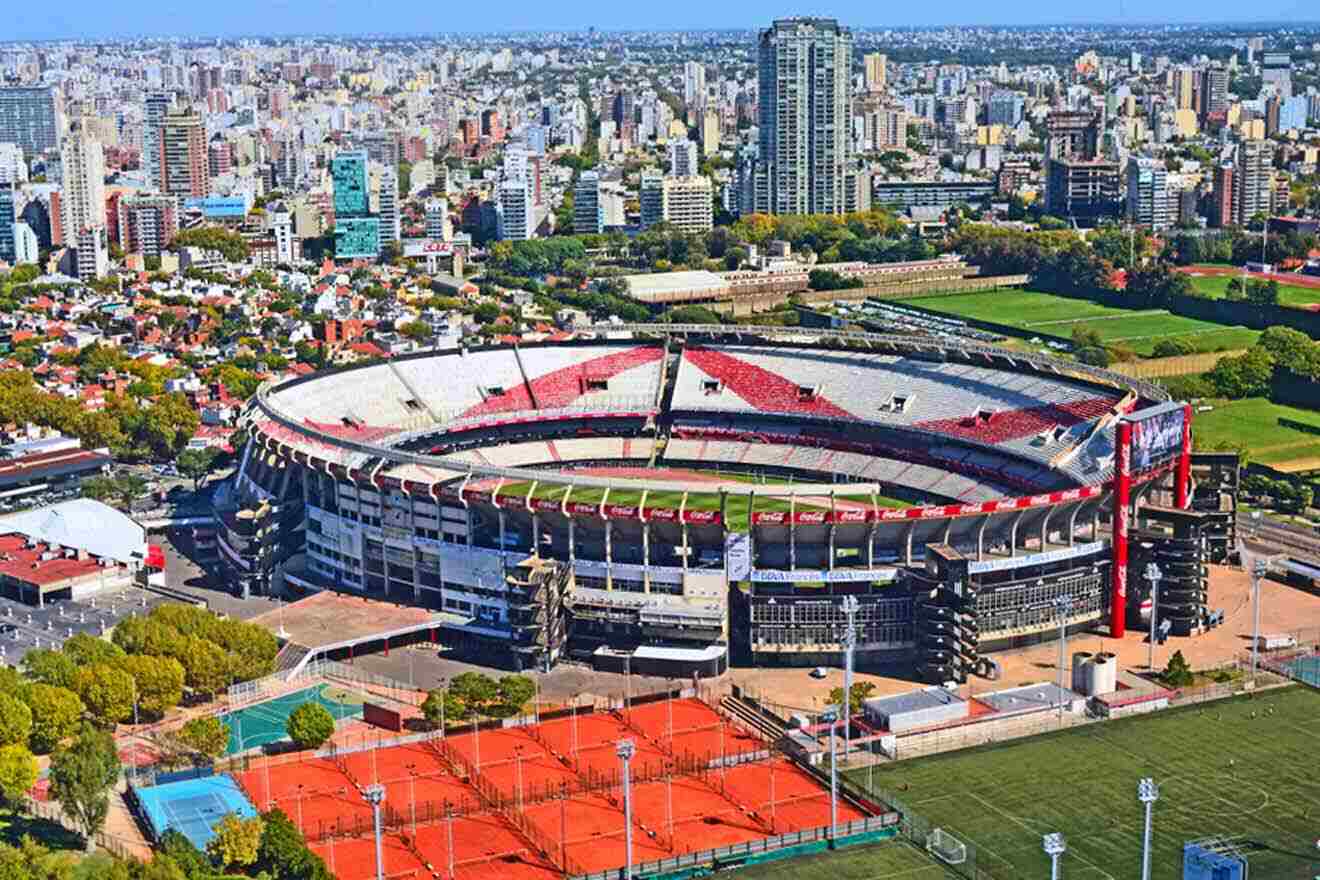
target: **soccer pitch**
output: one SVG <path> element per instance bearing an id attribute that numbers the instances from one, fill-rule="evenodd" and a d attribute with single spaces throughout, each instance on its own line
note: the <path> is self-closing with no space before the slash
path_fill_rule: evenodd
<path id="1" fill-rule="evenodd" d="M 1227 326 L 1172 314 L 1165 310 L 1128 310 L 1038 291 L 1006 289 L 969 294 L 913 298 L 904 302 L 960 317 L 993 322 L 1022 330 L 1069 338 L 1075 328 L 1096 331 L 1105 344 L 1124 346 L 1141 355 L 1151 355 L 1155 346 L 1161 339 L 1176 337 L 1187 340 L 1200 352 L 1249 348 L 1259 336 L 1259 332 L 1248 328 Z"/>
<path id="2" fill-rule="evenodd" d="M 903 841 L 895 840 L 885 843 L 844 849 L 836 852 L 757 865 L 741 869 L 731 876 L 741 880 L 891 880 L 942 880 L 959 877 L 942 866 L 921 850 Z"/>
<path id="3" fill-rule="evenodd" d="M 1241 836 L 1272 848 L 1251 856 L 1252 878 L 1312 878 L 1320 872 L 1320 761 L 1320 691 L 1294 686 L 1255 695 L 1192 706 L 876 768 L 873 785 L 902 801 L 908 809 L 976 846 L 976 867 L 998 878 L 1049 877 L 1049 861 L 1041 849 L 1042 834 L 1056 831 L 1065 834 L 1064 876 L 1091 879 L 1140 877 L 1143 811 L 1136 797 L 1137 780 L 1149 776 L 1160 786 L 1160 797 L 1154 808 L 1152 877 L 1167 880 L 1181 877 L 1181 851 L 1185 841 L 1216 835 Z M 852 780 L 865 787 L 867 771 L 855 771 Z"/>

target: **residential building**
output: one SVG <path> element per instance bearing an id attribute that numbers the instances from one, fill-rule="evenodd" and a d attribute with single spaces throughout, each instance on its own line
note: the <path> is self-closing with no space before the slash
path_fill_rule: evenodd
<path id="1" fill-rule="evenodd" d="M 0 143 L 0 183 L 22 183 L 28 181 L 28 169 L 23 155 L 23 151 L 17 144 L 9 143 Z"/>
<path id="2" fill-rule="evenodd" d="M 682 177 L 666 176 L 660 182 L 660 214 L 663 221 L 686 233 L 705 233 L 713 227 L 713 188 L 710 180 L 703 176 L 695 175 Z"/>
<path id="3" fill-rule="evenodd" d="M 1239 143 L 1236 148 L 1233 178 L 1233 223 L 1244 227 L 1258 214 L 1268 217 L 1271 211 L 1272 147 L 1266 140 L 1247 140 Z"/>
<path id="4" fill-rule="evenodd" d="M 677 176 L 686 176 L 699 173 L 699 164 L 696 144 L 690 140 L 684 139 L 678 139 L 669 141 L 669 148 L 670 174 Z"/>
<path id="5" fill-rule="evenodd" d="M 365 150 L 340 151 L 331 161 L 331 177 L 333 188 L 333 203 L 335 219 L 335 259 L 373 259 L 379 256 L 381 239 L 379 218 L 371 216 L 368 168 L 369 157 Z"/>
<path id="6" fill-rule="evenodd" d="M 1162 161 L 1144 157 L 1133 157 L 1127 164 L 1127 218 L 1131 223 L 1157 231 L 1166 230 L 1171 224 L 1169 209 L 1170 203 L 1167 182 L 1167 171 Z"/>
<path id="7" fill-rule="evenodd" d="M 105 277 L 109 270 L 109 253 L 105 227 L 103 225 L 85 227 L 79 230 L 76 237 L 76 256 L 77 278 L 85 282 Z"/>
<path id="8" fill-rule="evenodd" d="M 17 264 L 28 263 L 34 264 L 40 262 L 40 247 L 36 234 L 29 225 L 19 220 L 14 225 L 15 257 L 13 262 Z M 3 238 L 3 232 L 0 232 L 0 238 Z M 0 219 L 0 225 L 4 221 Z"/>
<path id="9" fill-rule="evenodd" d="M 978 180 L 969 180 L 953 182 L 931 181 L 896 181 L 876 180 L 872 188 L 872 204 L 904 210 L 920 206 L 946 208 L 961 202 L 971 205 L 986 202 L 996 194 L 996 183 Z"/>
<path id="10" fill-rule="evenodd" d="M 117 244 L 125 253 L 138 253 L 147 256 L 159 256 L 172 240 L 179 230 L 178 202 L 173 196 L 155 195 L 124 196 L 118 201 Z"/>
<path id="11" fill-rule="evenodd" d="M 502 240 L 518 241 L 531 239 L 535 231 L 535 224 L 532 196 L 524 180 L 508 179 L 499 184 L 498 237 Z"/>
<path id="12" fill-rule="evenodd" d="M 852 34 L 835 20 L 820 18 L 780 19 L 760 34 L 758 49 L 758 173 L 764 180 L 756 186 L 758 211 L 776 214 L 835 214 L 845 212 L 849 203 L 852 156 L 849 119 L 852 103 Z"/>
<path id="13" fill-rule="evenodd" d="M 18 222 L 16 188 L 12 182 L 0 182 L 0 260 L 12 264 L 17 262 L 16 226 Z"/>
<path id="14" fill-rule="evenodd" d="M 639 192 L 640 224 L 642 229 L 647 229 L 659 223 L 664 221 L 664 194 L 663 187 L 664 175 L 656 169 L 645 169 L 641 172 Z"/>
<path id="15" fill-rule="evenodd" d="M 64 116 L 61 96 L 55 87 L 47 86 L 0 87 L 0 143 L 14 143 L 29 156 L 59 151 L 64 129 Z"/>
<path id="16" fill-rule="evenodd" d="M 162 143 L 161 139 L 163 125 L 172 105 L 171 95 L 163 92 L 151 92 L 145 97 L 142 142 L 142 165 L 147 174 L 147 180 L 152 187 L 160 191 L 164 191 L 164 179 Z"/>
<path id="17" fill-rule="evenodd" d="M 1099 151 L 1101 123 L 1099 115 L 1091 112 L 1064 111 L 1050 113 L 1046 120 L 1047 134 L 1046 146 L 1045 205 L 1047 214 L 1085 224 L 1092 224 L 1103 218 L 1117 216 L 1120 211 L 1120 169 L 1118 163 L 1104 157 Z"/>
<path id="18" fill-rule="evenodd" d="M 424 209 L 425 231 L 425 238 L 446 241 L 450 240 L 448 209 L 448 202 L 441 198 L 431 198 L 426 201 Z"/>
<path id="19" fill-rule="evenodd" d="M 1211 226 L 1220 228 L 1232 225 L 1234 221 L 1233 207 L 1234 201 L 1234 166 L 1230 163 L 1221 163 L 1214 168 L 1212 194 L 1208 221 Z"/>
<path id="20" fill-rule="evenodd" d="M 300 254 L 295 253 L 296 239 L 294 235 L 292 214 L 284 204 L 277 204 L 271 208 L 272 213 L 271 228 L 275 242 L 277 263 L 292 265 Z"/>
<path id="21" fill-rule="evenodd" d="M 1170 75 L 1172 79 L 1172 90 L 1175 109 L 1181 109 L 1192 110 L 1194 105 L 1194 85 L 1196 81 L 1195 71 L 1190 66 L 1179 66 L 1171 70 Z"/>
<path id="22" fill-rule="evenodd" d="M 887 56 L 883 53 L 869 53 L 864 56 L 864 86 L 867 92 L 875 94 L 885 92 L 887 84 Z"/>
<path id="23" fill-rule="evenodd" d="M 88 227 L 104 227 L 106 207 L 104 152 L 102 144 L 85 131 L 75 131 L 66 138 L 61 149 L 62 176 L 62 225 L 67 234 L 74 235 Z"/>
<path id="24" fill-rule="evenodd" d="M 992 94 L 988 104 L 987 115 L 987 123 L 991 125 L 1016 126 L 1023 118 L 1025 103 L 1023 97 L 1015 92 L 1007 91 L 998 91 Z"/>
<path id="25" fill-rule="evenodd" d="M 690 110 L 700 110 L 705 107 L 706 99 L 706 72 L 704 63 L 697 61 L 687 61 L 684 66 L 684 104 Z"/>
<path id="26" fill-rule="evenodd" d="M 397 169 L 393 166 L 385 166 L 379 177 L 378 192 L 378 212 L 381 248 L 400 244 L 402 232 L 399 198 Z"/>
<path id="27" fill-rule="evenodd" d="M 708 157 L 715 155 L 720 150 L 721 136 L 721 121 L 719 111 L 712 107 L 707 107 L 702 115 L 701 134 L 702 139 L 701 148 L 702 155 Z"/>
<path id="28" fill-rule="evenodd" d="M 190 110 L 168 112 L 162 122 L 160 138 L 161 192 L 181 198 L 208 196 L 210 188 L 209 162 L 205 127 L 200 116 Z"/>
<path id="29" fill-rule="evenodd" d="M 578 182 L 574 185 L 573 218 L 573 233 L 578 234 L 599 233 L 603 231 L 603 217 L 601 207 L 601 182 L 597 171 L 585 171 L 580 174 Z"/>
<path id="30" fill-rule="evenodd" d="M 1219 67 L 1209 67 L 1202 71 L 1201 93 L 1202 97 L 1202 116 L 1215 116 L 1227 113 L 1229 105 L 1228 93 L 1229 81 L 1229 73 L 1226 69 Z"/>

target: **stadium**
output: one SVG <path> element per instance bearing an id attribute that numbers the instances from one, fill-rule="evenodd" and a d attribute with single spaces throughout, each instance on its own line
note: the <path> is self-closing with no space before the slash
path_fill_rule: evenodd
<path id="1" fill-rule="evenodd" d="M 992 652 L 1102 623 L 1119 636 L 1141 605 L 1127 602 L 1127 571 L 1141 556 L 1134 514 L 1190 508 L 1190 408 L 1168 401 L 1163 389 L 1106 370 L 950 337 L 894 336 L 856 331 L 666 325 L 610 325 L 562 342 L 430 351 L 264 385 L 243 415 L 249 439 L 236 476 L 216 496 L 221 561 L 236 592 L 333 589 L 426 607 L 446 646 L 515 668 L 546 668 L 570 656 L 602 668 L 670 676 L 717 675 L 731 662 L 771 665 L 837 664 L 848 623 L 841 598 L 852 596 L 858 662 L 909 664 L 923 679 L 946 681 L 995 672 Z M 1178 635 L 1207 625 L 1203 583 L 1167 583 L 1160 602 Z"/>

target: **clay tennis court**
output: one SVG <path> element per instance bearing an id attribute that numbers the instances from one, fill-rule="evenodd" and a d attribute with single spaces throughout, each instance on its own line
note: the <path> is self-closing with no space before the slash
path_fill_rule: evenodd
<path id="1" fill-rule="evenodd" d="M 680 854 L 751 842 L 786 832 L 821 828 L 830 824 L 829 792 L 811 775 L 696 698 L 655 701 L 607 712 L 586 710 L 533 725 L 498 727 L 324 757 L 289 755 L 255 758 L 235 777 L 251 800 L 263 810 L 278 805 L 297 825 L 340 880 L 371 880 L 376 874 L 372 811 L 362 792 L 377 783 L 387 790 L 382 812 L 385 875 L 395 880 L 450 875 L 462 878 L 536 880 L 620 868 L 628 860 L 619 740 L 632 740 L 632 862 L 640 865 Z M 864 816 L 863 811 L 841 799 L 838 819 L 844 823 Z"/>

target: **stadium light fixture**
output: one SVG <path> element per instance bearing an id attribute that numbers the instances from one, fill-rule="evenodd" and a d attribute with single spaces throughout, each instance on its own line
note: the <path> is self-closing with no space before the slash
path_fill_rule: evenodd
<path id="1" fill-rule="evenodd" d="M 1059 880 L 1059 859 L 1066 850 L 1066 843 L 1062 833 L 1054 832 L 1043 836 L 1043 848 L 1046 854 L 1051 857 L 1051 880 Z"/>
<path id="2" fill-rule="evenodd" d="M 1257 558 L 1252 565 L 1251 578 L 1253 601 L 1253 634 L 1251 658 L 1251 675 L 1254 683 L 1257 672 L 1260 643 L 1260 614 L 1261 610 L 1260 593 L 1261 582 L 1267 574 L 1269 569 L 1269 561 L 1262 558 Z"/>
<path id="3" fill-rule="evenodd" d="M 385 799 L 385 786 L 378 784 L 372 784 L 363 790 L 364 798 L 372 805 L 373 813 L 377 880 L 384 880 L 384 867 L 382 843 L 382 833 L 381 806 Z"/>
<path id="4" fill-rule="evenodd" d="M 1156 563 L 1150 561 L 1144 571 L 1145 577 L 1151 582 L 1151 609 L 1149 618 L 1148 647 L 1148 667 L 1153 673 L 1155 670 L 1155 647 L 1157 627 L 1158 603 L 1158 595 L 1159 585 L 1162 578 L 1162 571 Z"/>
<path id="5" fill-rule="evenodd" d="M 845 761 L 850 755 L 850 724 L 852 675 L 856 638 L 855 617 L 859 610 L 859 602 L 854 595 L 845 595 L 840 604 L 840 610 L 846 618 L 846 630 L 842 640 L 845 653 L 844 684 L 840 710 L 844 723 L 844 753 Z"/>
<path id="6" fill-rule="evenodd" d="M 1142 778 L 1138 784 L 1138 799 L 1144 806 L 1145 814 L 1144 823 L 1143 846 L 1142 880 L 1150 880 L 1151 872 L 1151 839 L 1152 813 L 1153 803 L 1159 798 L 1159 790 L 1152 778 Z"/>
<path id="7" fill-rule="evenodd" d="M 632 799 L 630 773 L 630 762 L 636 751 L 635 743 L 630 739 L 625 739 L 618 742 L 616 752 L 622 763 L 622 784 L 624 799 L 626 856 L 625 875 L 625 880 L 632 880 L 633 852 L 632 813 Z"/>

